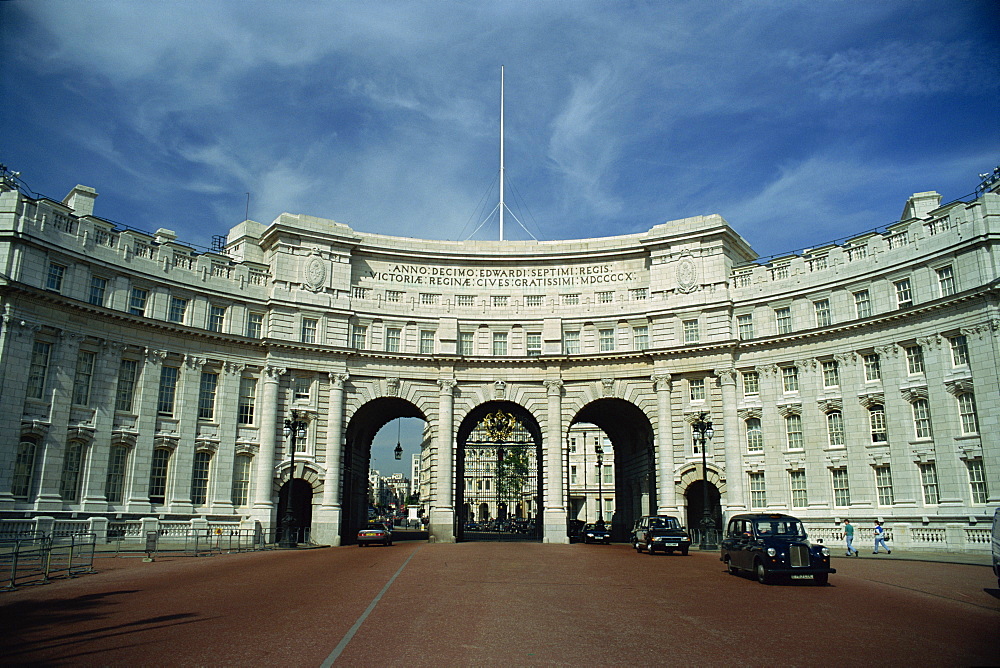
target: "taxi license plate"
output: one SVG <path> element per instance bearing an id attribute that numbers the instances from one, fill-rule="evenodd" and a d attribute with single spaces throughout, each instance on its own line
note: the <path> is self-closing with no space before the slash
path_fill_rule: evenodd
<path id="1" fill-rule="evenodd" d="M 813 579 L 813 575 L 809 574 L 800 574 L 796 575 L 791 575 L 791 579 Z"/>
<path id="2" fill-rule="evenodd" d="M 678 543 L 674 542 L 670 543 L 664 543 L 664 546 L 669 547 L 677 547 L 678 545 Z"/>

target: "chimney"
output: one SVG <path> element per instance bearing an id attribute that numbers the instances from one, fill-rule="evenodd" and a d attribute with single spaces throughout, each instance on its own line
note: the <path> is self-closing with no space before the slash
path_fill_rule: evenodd
<path id="1" fill-rule="evenodd" d="M 78 185 L 64 198 L 63 203 L 72 209 L 77 216 L 88 216 L 93 215 L 94 206 L 94 202 L 98 194 L 94 188 Z"/>

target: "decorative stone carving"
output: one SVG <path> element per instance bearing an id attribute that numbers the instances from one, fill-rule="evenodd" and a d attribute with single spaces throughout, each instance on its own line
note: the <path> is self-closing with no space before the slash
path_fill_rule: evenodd
<path id="1" fill-rule="evenodd" d="M 677 288 L 678 292 L 686 294 L 698 290 L 698 270 L 694 261 L 690 255 L 685 255 L 678 261 L 676 271 Z"/>
<path id="2" fill-rule="evenodd" d="M 669 392 L 671 388 L 671 374 L 667 373 L 655 373 L 650 377 L 653 383 L 656 391 L 665 391 Z"/>
<path id="3" fill-rule="evenodd" d="M 301 267 L 302 275 L 302 283 L 307 289 L 313 292 L 320 292 L 325 286 L 328 273 L 327 266 L 327 262 L 323 260 L 316 250 L 312 250 L 309 254 L 303 258 Z"/>
<path id="4" fill-rule="evenodd" d="M 543 385 L 546 389 L 548 396 L 560 396 L 564 383 L 561 379 L 547 379 L 543 381 Z"/>
<path id="5" fill-rule="evenodd" d="M 718 377 L 721 385 L 735 385 L 736 383 L 737 372 L 735 368 L 730 367 L 728 368 L 722 368 L 713 370 L 714 375 Z"/>
<path id="6" fill-rule="evenodd" d="M 946 390 L 951 394 L 956 397 L 964 393 L 973 391 L 973 378 L 956 378 L 958 379 L 946 380 L 945 383 Z"/>
<path id="7" fill-rule="evenodd" d="M 440 379 L 436 382 L 439 386 L 441 394 L 452 394 L 454 391 L 457 384 L 456 379 L 450 378 Z"/>
<path id="8" fill-rule="evenodd" d="M 869 409 L 876 405 L 884 405 L 884 395 L 879 392 L 873 392 L 858 396 L 858 400 L 861 405 L 867 409 Z"/>
<path id="9" fill-rule="evenodd" d="M 388 396 L 398 396 L 400 384 L 400 378 L 396 377 L 390 377 L 385 379 L 386 385 L 386 392 Z"/>
<path id="10" fill-rule="evenodd" d="M 932 336 L 916 338 L 916 342 L 922 346 L 929 349 L 935 349 L 939 347 L 942 341 L 942 337 L 935 335 L 930 335 Z"/>
<path id="11" fill-rule="evenodd" d="M 266 365 L 262 370 L 262 374 L 267 380 L 276 381 L 287 372 L 287 369 L 283 367 L 279 367 L 271 365 Z"/>
<path id="12" fill-rule="evenodd" d="M 831 398 L 827 399 L 822 399 L 817 401 L 817 405 L 821 413 L 827 413 L 831 411 L 842 411 L 843 403 L 840 398 Z"/>
<path id="13" fill-rule="evenodd" d="M 760 419 L 762 415 L 762 411 L 760 407 L 748 407 L 738 409 L 737 414 L 741 421 L 745 421 L 753 418 Z"/>
<path id="14" fill-rule="evenodd" d="M 894 344 L 890 344 L 888 345 L 875 347 L 877 353 L 883 356 L 892 357 L 897 357 L 899 353 L 900 349 L 898 345 Z"/>
<path id="15" fill-rule="evenodd" d="M 343 372 L 329 372 L 328 377 L 332 387 L 335 389 L 343 389 L 345 383 L 349 377 L 349 373 Z"/>
<path id="16" fill-rule="evenodd" d="M 199 369 L 204 367 L 208 363 L 208 359 L 202 357 L 191 355 L 186 355 L 183 357 L 185 365 L 192 369 Z"/>
<path id="17" fill-rule="evenodd" d="M 162 350 L 155 350 L 148 348 L 143 350 L 145 359 L 148 364 L 155 365 L 162 364 L 169 352 Z"/>
<path id="18" fill-rule="evenodd" d="M 494 399 L 504 399 L 506 395 L 506 382 L 503 380 L 495 380 L 494 383 Z"/>
<path id="19" fill-rule="evenodd" d="M 612 397 L 614 396 L 615 379 L 613 378 L 601 378 L 602 390 L 602 396 L 607 397 Z"/>
<path id="20" fill-rule="evenodd" d="M 791 415 L 801 415 L 802 408 L 800 403 L 789 403 L 775 406 L 778 412 L 782 417 L 787 417 Z"/>
<path id="21" fill-rule="evenodd" d="M 926 386 L 914 386 L 900 389 L 901 394 L 906 401 L 911 403 L 918 400 L 922 399 L 926 400 L 928 397 L 928 390 Z"/>

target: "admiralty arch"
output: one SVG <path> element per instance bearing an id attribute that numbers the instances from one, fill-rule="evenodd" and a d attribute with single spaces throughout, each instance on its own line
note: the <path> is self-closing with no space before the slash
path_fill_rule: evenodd
<path id="1" fill-rule="evenodd" d="M 615 450 L 612 529 L 620 539 L 638 516 L 660 512 L 691 518 L 707 511 L 719 521 L 737 511 L 791 512 L 805 521 L 812 535 L 835 539 L 845 517 L 860 527 L 884 520 L 897 545 L 966 551 L 988 549 L 988 518 L 1000 501 L 1000 387 L 998 382 L 1000 199 L 995 183 L 971 198 L 943 205 L 937 192 L 914 193 L 893 225 L 782 257 L 760 258 L 723 218 L 713 214 L 670 221 L 634 235 L 558 241 L 433 241 L 365 233 L 323 218 L 285 213 L 269 224 L 244 220 L 209 251 L 197 251 L 167 228 L 144 234 L 99 217 L 94 188 L 76 185 L 61 203 L 5 186 L 0 194 L 0 369 L 0 521 L 85 522 L 99 533 L 113 523 L 168 521 L 201 526 L 272 526 L 293 491 L 292 511 L 317 544 L 347 544 L 366 517 L 370 447 L 377 430 L 398 417 L 417 417 L 427 424 L 421 458 L 431 541 L 462 540 L 462 510 L 474 501 L 463 480 L 481 444 L 520 434 L 516 449 L 531 455 L 530 482 L 508 512 L 533 521 L 538 541 L 567 543 L 570 427 L 584 422 L 599 426 Z M 709 419 L 715 430 L 702 453 L 693 425 Z"/>

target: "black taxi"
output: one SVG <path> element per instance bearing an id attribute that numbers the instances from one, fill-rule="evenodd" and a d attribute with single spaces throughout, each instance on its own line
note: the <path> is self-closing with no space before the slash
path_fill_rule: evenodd
<path id="1" fill-rule="evenodd" d="M 721 545 L 720 560 L 726 563 L 729 573 L 752 572 L 760 583 L 769 584 L 779 577 L 787 577 L 794 580 L 808 580 L 820 585 L 827 585 L 829 574 L 837 572 L 830 565 L 830 550 L 823 545 L 810 543 L 802 522 L 793 516 L 776 513 L 762 514 L 741 514 L 730 517 Z"/>

